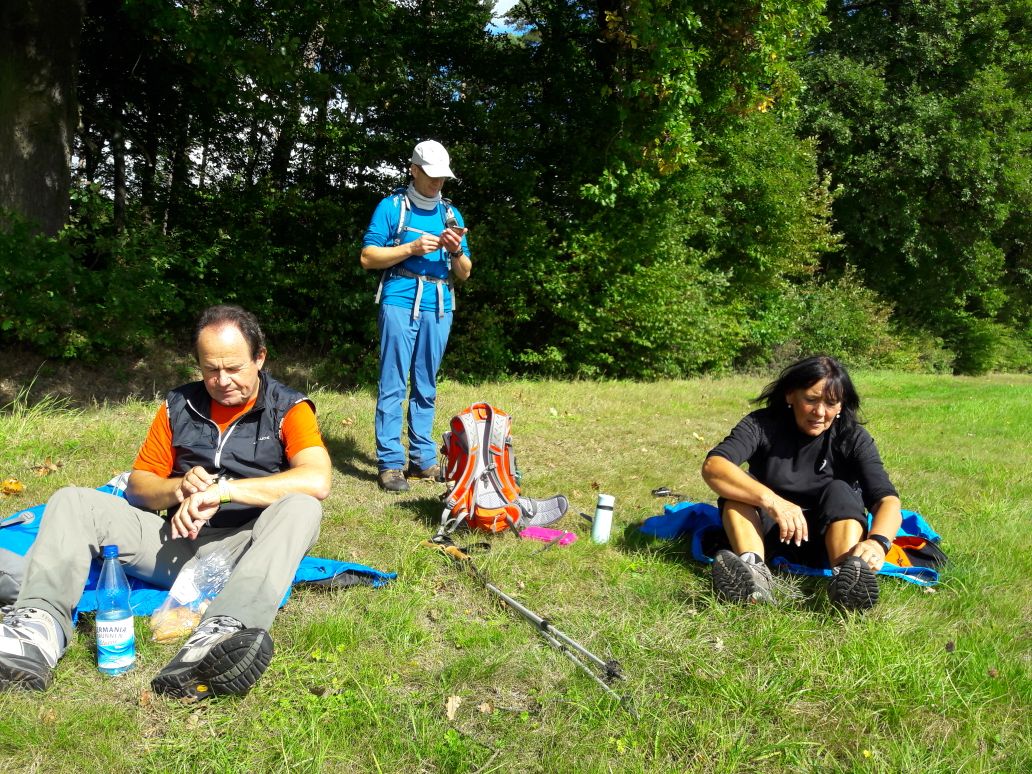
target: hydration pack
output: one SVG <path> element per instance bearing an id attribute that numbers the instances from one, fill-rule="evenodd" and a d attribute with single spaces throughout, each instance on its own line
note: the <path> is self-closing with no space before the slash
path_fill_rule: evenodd
<path id="1" fill-rule="evenodd" d="M 443 497 L 444 504 L 439 535 L 448 535 L 464 522 L 473 529 L 496 533 L 512 528 L 519 530 L 527 526 L 544 526 L 560 519 L 568 509 L 568 500 L 561 494 L 547 500 L 534 500 L 521 496 L 520 479 L 510 436 L 511 416 L 487 403 L 475 403 L 450 419 L 450 430 L 444 433 L 441 452 L 444 478 L 452 484 Z"/>
<path id="2" fill-rule="evenodd" d="M 420 310 L 420 302 L 423 291 L 423 282 L 429 282 L 436 286 L 438 301 L 438 317 L 444 317 L 444 303 L 443 286 L 447 285 L 452 293 L 452 310 L 456 309 L 456 300 L 454 292 L 454 283 L 450 275 L 447 279 L 420 275 L 406 270 L 400 264 L 384 269 L 381 273 L 373 303 L 379 304 L 381 300 L 385 281 L 393 274 L 417 280 L 417 292 L 413 308 L 413 320 L 418 319 Z M 390 241 L 391 246 L 398 246 L 402 244 L 404 233 L 409 230 L 421 234 L 429 233 L 409 226 L 411 206 L 406 187 L 400 187 L 394 190 L 392 197 L 399 205 L 399 219 L 397 227 Z M 457 222 L 449 199 L 442 198 L 436 209 L 442 219 L 442 230 Z"/>

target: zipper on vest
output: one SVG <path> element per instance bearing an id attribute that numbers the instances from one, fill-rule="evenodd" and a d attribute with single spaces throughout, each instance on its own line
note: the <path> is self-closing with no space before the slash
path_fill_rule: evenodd
<path id="1" fill-rule="evenodd" d="M 259 409 L 258 405 L 252 406 L 252 408 L 232 422 L 227 428 L 224 435 L 218 424 L 213 421 L 210 417 L 206 417 L 198 410 L 193 406 L 188 398 L 186 404 L 190 410 L 194 412 L 197 416 L 215 426 L 218 433 L 218 440 L 215 451 L 214 464 L 217 469 L 221 468 L 221 455 L 225 445 L 236 426 L 240 421 L 254 412 Z"/>

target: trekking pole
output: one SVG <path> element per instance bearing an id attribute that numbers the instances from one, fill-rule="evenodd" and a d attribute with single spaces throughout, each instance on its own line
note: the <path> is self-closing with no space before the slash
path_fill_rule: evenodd
<path id="1" fill-rule="evenodd" d="M 523 605 L 491 583 L 484 573 L 474 564 L 469 554 L 456 546 L 425 540 L 424 544 L 441 551 L 457 562 L 467 567 L 477 580 L 493 595 L 532 624 L 549 645 L 561 652 L 590 677 L 608 694 L 614 698 L 638 721 L 639 717 L 629 696 L 622 696 L 615 692 L 605 680 L 624 679 L 620 664 L 617 660 L 604 661 L 564 633 L 553 626 L 550 622 Z M 578 654 L 594 664 L 604 673 L 605 679 L 601 677 L 579 658 Z"/>
<path id="2" fill-rule="evenodd" d="M 651 493 L 653 497 L 673 497 L 684 500 L 689 499 L 685 494 L 672 491 L 668 486 L 663 486 L 652 490 Z"/>

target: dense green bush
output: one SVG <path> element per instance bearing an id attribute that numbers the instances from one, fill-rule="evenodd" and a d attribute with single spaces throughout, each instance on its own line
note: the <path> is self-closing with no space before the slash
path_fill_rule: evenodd
<path id="1" fill-rule="evenodd" d="M 79 209 L 68 227 L 53 239 L 38 234 L 28 224 L 12 216 L 8 218 L 8 228 L 0 232 L 0 340 L 27 345 L 49 356 L 91 358 L 105 353 L 136 348 L 155 338 L 163 338 L 171 323 L 181 316 L 184 306 L 177 289 L 189 283 L 168 283 L 168 276 L 184 264 L 179 256 L 165 252 L 169 245 L 155 228 L 141 228 L 122 235 L 111 235 L 93 219 L 105 208 L 93 191 L 79 191 Z"/>

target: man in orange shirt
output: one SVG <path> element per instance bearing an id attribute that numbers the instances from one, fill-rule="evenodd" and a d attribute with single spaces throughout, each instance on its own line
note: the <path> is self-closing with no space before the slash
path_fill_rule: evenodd
<path id="1" fill-rule="evenodd" d="M 151 683 L 154 691 L 172 696 L 201 698 L 211 694 L 245 694 L 272 660 L 273 644 L 268 631 L 299 563 L 318 538 L 323 499 L 329 495 L 332 467 L 309 399 L 261 372 L 266 356 L 263 334 L 254 316 L 237 306 L 214 306 L 203 312 L 194 333 L 194 350 L 203 379 L 172 390 L 157 413 L 134 464 L 125 500 L 90 489 L 67 487 L 56 492 L 47 505 L 14 610 L 0 625 L 0 690 L 15 687 L 44 690 L 72 634 L 71 612 L 83 589 L 92 559 L 100 556 L 102 545 L 117 545 L 126 573 L 169 588 L 183 565 L 195 556 L 202 558 L 221 549 L 239 558 L 221 593 L 212 601 L 196 631 Z"/>

